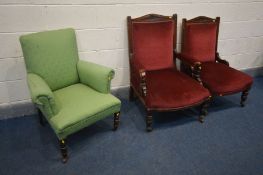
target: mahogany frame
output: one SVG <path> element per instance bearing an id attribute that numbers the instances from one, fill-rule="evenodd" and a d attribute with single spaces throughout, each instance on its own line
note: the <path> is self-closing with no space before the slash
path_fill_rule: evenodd
<path id="1" fill-rule="evenodd" d="M 139 92 L 137 91 L 130 78 L 130 85 L 129 98 L 131 101 L 138 97 L 140 101 L 141 101 L 145 108 L 147 113 L 146 118 L 146 130 L 149 132 L 153 130 L 152 126 L 153 120 L 152 114 L 155 110 L 156 112 L 175 111 L 180 110 L 196 106 L 201 106 L 199 120 L 201 123 L 204 122 L 204 118 L 207 114 L 207 108 L 208 108 L 211 97 L 210 95 L 207 99 L 206 99 L 196 103 L 182 107 L 172 108 L 151 108 L 147 106 L 145 102 L 143 96 L 144 98 L 147 94 L 146 80 L 147 76 L 147 70 L 140 69 L 138 73 L 139 73 L 140 77 L 140 87 L 141 91 Z M 129 56 L 130 72 L 130 77 L 132 77 L 132 66 L 131 68 L 133 56 L 132 39 L 132 23 L 135 22 L 156 22 L 169 21 L 173 20 L 174 22 L 173 48 L 173 50 L 176 50 L 177 32 L 177 14 L 173 14 L 173 16 L 165 16 L 157 14 L 149 14 L 133 19 L 130 16 L 127 17 L 128 39 Z M 175 61 L 175 56 L 174 59 Z"/>
<path id="2" fill-rule="evenodd" d="M 182 19 L 182 39 L 181 37 L 182 48 L 181 52 L 184 53 L 184 46 L 183 48 L 185 38 L 187 37 L 185 33 L 186 23 L 216 23 L 217 27 L 216 38 L 215 59 L 215 62 L 224 64 L 228 66 L 230 66 L 228 61 L 221 58 L 217 50 L 218 48 L 218 37 L 219 31 L 220 17 L 212 18 L 204 16 L 198 16 L 198 17 L 188 20 L 185 18 Z M 182 61 L 180 66 L 182 71 L 196 79 L 201 83 L 199 84 L 203 84 L 200 75 L 202 67 L 202 63 L 194 60 L 182 54 L 175 51 L 175 53 L 176 57 Z M 245 106 L 244 102 L 246 101 L 248 94 L 249 91 L 251 87 L 246 87 L 248 88 L 243 91 L 242 91 L 240 104 L 243 108 Z M 221 96 L 234 94 L 239 92 L 241 91 L 233 91 L 233 92 L 222 94 L 217 94 L 213 93 L 212 96 Z"/>

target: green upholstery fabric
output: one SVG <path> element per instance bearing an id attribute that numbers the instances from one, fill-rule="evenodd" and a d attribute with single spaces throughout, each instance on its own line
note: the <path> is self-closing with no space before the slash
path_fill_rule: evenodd
<path id="1" fill-rule="evenodd" d="M 80 60 L 77 65 L 77 67 L 80 79 L 80 82 L 85 84 L 91 87 L 100 92 L 105 93 L 109 93 L 110 89 L 110 83 L 114 76 L 114 71 L 111 69 L 94 63 L 82 61 Z M 89 77 L 94 77 L 92 78 Z"/>
<path id="2" fill-rule="evenodd" d="M 75 34 L 73 29 L 65 29 L 61 30 L 57 30 L 53 31 L 42 32 L 21 36 L 20 40 L 24 56 L 27 70 L 28 73 L 33 73 L 37 74 L 43 78 L 47 83 L 52 90 L 56 90 L 79 82 L 79 80 L 76 66 L 78 59 L 78 53 Z"/>
<path id="3" fill-rule="evenodd" d="M 114 71 L 112 69 L 92 63 L 79 60 L 78 55 L 75 33 L 73 29 L 63 29 L 61 30 L 49 31 L 26 35 L 20 37 L 20 41 L 22 48 L 28 74 L 27 78 L 32 100 L 42 112 L 59 138 L 62 139 L 75 132 L 94 123 L 95 122 L 115 113 L 120 111 L 121 102 L 115 97 L 110 94 L 110 82 L 114 75 Z"/>
<path id="4" fill-rule="evenodd" d="M 55 131 L 59 138 L 63 138 L 68 135 L 74 132 L 92 124 L 97 121 L 106 117 L 107 116 L 119 111 L 120 111 L 120 106 L 121 102 L 115 97 L 110 94 L 101 93 L 85 85 L 81 84 L 76 84 L 53 92 L 55 96 L 58 101 L 59 107 L 61 109 L 58 114 L 51 118 L 50 122 Z"/>
<path id="5" fill-rule="evenodd" d="M 40 107 L 42 112 L 49 118 L 56 114 L 58 112 L 58 108 L 57 108 L 54 95 L 50 88 L 45 81 L 41 77 L 36 74 L 30 73 L 28 73 L 27 78 L 30 91 L 31 95 L 32 101 Z"/>

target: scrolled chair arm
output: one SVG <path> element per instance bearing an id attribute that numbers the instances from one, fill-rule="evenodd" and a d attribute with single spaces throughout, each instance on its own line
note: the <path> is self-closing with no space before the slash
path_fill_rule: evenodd
<path id="1" fill-rule="evenodd" d="M 147 94 L 146 79 L 146 71 L 142 69 L 139 71 L 140 77 L 140 85 L 142 97 L 143 95 L 145 97 Z"/>
<path id="2" fill-rule="evenodd" d="M 218 52 L 216 54 L 216 62 L 224 64 L 228 66 L 229 66 L 229 62 L 223 59 L 222 60 Z"/>
<path id="3" fill-rule="evenodd" d="M 202 85 L 202 81 L 200 75 L 202 67 L 202 66 L 201 62 L 197 61 L 191 57 L 186 55 L 187 54 L 179 53 L 175 50 L 174 51 L 175 58 L 177 58 L 185 64 L 191 68 L 191 76 L 195 79 Z"/>
<path id="4" fill-rule="evenodd" d="M 58 106 L 54 95 L 52 91 L 44 79 L 38 75 L 33 73 L 28 73 L 27 76 L 27 80 L 29 87 L 30 92 L 33 103 L 43 112 L 46 117 L 50 118 L 56 114 L 58 113 Z"/>
<path id="5" fill-rule="evenodd" d="M 80 82 L 93 88 L 98 91 L 102 93 L 110 93 L 110 87 L 111 81 L 113 78 L 115 74 L 114 70 L 110 68 L 87 61 L 79 60 L 77 64 L 77 68 L 80 80 Z"/>
<path id="6" fill-rule="evenodd" d="M 146 78 L 146 72 L 147 72 L 144 68 L 144 66 L 138 61 L 133 60 L 135 59 L 131 59 L 133 56 L 132 52 L 129 56 L 130 56 L 130 70 L 134 73 L 132 74 L 137 75 L 134 77 L 137 77 L 138 81 L 137 83 L 139 83 L 138 90 L 138 94 L 139 92 L 141 96 L 144 97 L 147 95 Z"/>

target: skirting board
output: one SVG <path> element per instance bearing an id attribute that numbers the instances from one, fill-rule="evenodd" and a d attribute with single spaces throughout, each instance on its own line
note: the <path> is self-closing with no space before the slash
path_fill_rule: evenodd
<path id="1" fill-rule="evenodd" d="M 36 114 L 36 109 L 32 103 L 27 101 L 25 102 L 20 102 L 9 104 L 1 104 L 0 107 L 0 120 L 12 118 L 25 116 L 32 115 Z M 127 87 L 121 87 L 112 90 L 112 94 L 118 97 L 118 98 L 122 98 L 127 99 L 129 94 L 129 88 Z M 263 67 L 257 67 L 259 68 L 244 69 L 240 71 L 242 71 L 254 77 L 263 76 Z"/>

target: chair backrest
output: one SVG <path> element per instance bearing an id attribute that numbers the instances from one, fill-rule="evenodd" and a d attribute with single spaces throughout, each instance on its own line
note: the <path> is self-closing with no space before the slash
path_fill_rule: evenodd
<path id="1" fill-rule="evenodd" d="M 165 16 L 154 14 L 150 14 L 137 18 L 131 19 L 131 17 L 128 17 L 128 21 L 129 47 L 130 58 L 133 59 L 134 63 L 139 63 L 144 69 L 149 70 L 154 70 L 172 67 L 174 67 L 173 56 L 173 50 L 176 46 L 177 15 L 173 15 L 173 17 Z"/>
<path id="2" fill-rule="evenodd" d="M 20 41 L 22 48 L 27 70 L 28 73 L 34 73 L 42 77 L 47 83 L 52 90 L 56 90 L 79 82 L 79 79 L 76 66 L 78 59 L 78 53 L 76 40 L 75 33 L 73 29 L 63 29 L 59 30 L 47 31 L 25 35 L 20 37 Z"/>
<path id="3" fill-rule="evenodd" d="M 200 16 L 190 20 L 183 19 L 182 26 L 182 45 L 181 52 L 184 54 L 189 56 L 193 58 L 197 61 L 202 62 L 215 61 L 216 54 L 217 50 L 218 37 L 219 27 L 220 18 L 218 17 L 214 19 L 208 17 Z"/>

